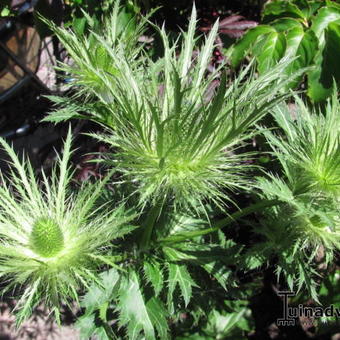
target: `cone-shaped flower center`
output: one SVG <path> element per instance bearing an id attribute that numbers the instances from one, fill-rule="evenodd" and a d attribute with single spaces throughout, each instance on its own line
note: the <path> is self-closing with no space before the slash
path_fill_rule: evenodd
<path id="1" fill-rule="evenodd" d="M 58 224 L 50 218 L 43 217 L 38 219 L 37 219 L 33 226 L 33 228 L 30 237 L 30 243 L 32 250 L 41 256 L 46 257 L 52 257 L 58 253 L 62 249 L 64 245 L 64 239 L 63 234 Z"/>

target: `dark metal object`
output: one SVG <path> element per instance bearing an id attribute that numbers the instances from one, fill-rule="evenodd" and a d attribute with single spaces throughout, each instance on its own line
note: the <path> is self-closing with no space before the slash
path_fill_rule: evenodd
<path id="1" fill-rule="evenodd" d="M 33 126 L 29 123 L 26 123 L 20 127 L 16 129 L 7 130 L 0 132 L 0 137 L 9 139 L 10 138 L 20 137 L 25 135 L 31 130 Z"/>
<path id="2" fill-rule="evenodd" d="M 40 80 L 36 75 L 35 73 L 34 73 L 21 62 L 7 47 L 7 46 L 0 41 L 0 47 L 19 67 L 34 81 L 43 89 L 48 93 L 51 91 L 40 81 Z M 1 97 L 0 99 L 1 101 Z"/>
<path id="3" fill-rule="evenodd" d="M 0 105 L 18 93 L 20 89 L 31 81 L 33 81 L 43 93 L 49 94 L 51 92 L 48 88 L 26 64 L 12 51 L 8 48 L 4 42 L 0 40 L 0 51 L 6 64 L 10 60 L 21 69 L 24 76 L 15 83 L 11 87 L 0 93 Z M 0 24 L 0 32 L 2 37 L 6 37 L 17 29 L 16 22 L 33 8 L 36 4 L 37 0 L 27 0 L 16 5 L 18 15 L 15 20 L 13 19 L 4 19 Z M 31 117 L 20 126 L 0 131 L 0 137 L 5 138 L 14 138 L 23 136 L 30 132 L 36 125 L 35 118 Z"/>

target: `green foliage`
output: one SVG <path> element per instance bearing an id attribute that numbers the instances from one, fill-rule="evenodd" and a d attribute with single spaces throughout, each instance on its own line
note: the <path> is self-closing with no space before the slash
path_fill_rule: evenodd
<path id="1" fill-rule="evenodd" d="M 151 284 L 152 287 L 156 296 L 158 296 L 162 290 L 164 285 L 164 275 L 163 271 L 159 262 L 152 260 L 154 259 L 150 259 L 148 260 L 144 260 L 143 267 L 144 272 L 146 281 Z"/>
<path id="2" fill-rule="evenodd" d="M 323 306 L 329 306 L 332 304 L 336 306 L 340 306 L 340 287 L 339 283 L 340 277 L 340 273 L 339 269 L 337 269 L 330 273 L 323 282 L 319 290 L 320 300 Z"/>
<path id="3" fill-rule="evenodd" d="M 233 67 L 237 67 L 247 54 L 251 54 L 256 58 L 258 70 L 261 73 L 270 68 L 283 58 L 288 56 L 296 58 L 283 72 L 288 75 L 293 74 L 302 69 L 310 67 L 304 71 L 308 78 L 308 95 L 315 102 L 322 101 L 332 93 L 333 77 L 339 84 L 340 76 L 336 63 L 340 56 L 339 48 L 340 44 L 340 8 L 337 3 L 330 1 L 306 1 L 292 0 L 288 1 L 277 0 L 267 3 L 263 11 L 262 24 L 248 31 L 234 46 L 231 53 L 231 62 Z M 295 88 L 303 79 L 302 74 L 299 78 L 289 84 L 289 88 Z"/>
<path id="4" fill-rule="evenodd" d="M 340 250 L 340 226 L 339 222 L 340 174 L 340 135 L 339 103 L 335 89 L 331 99 L 327 101 L 324 113 L 309 110 L 299 98 L 295 97 L 296 107 L 293 114 L 287 105 L 280 105 L 274 112 L 274 117 L 280 128 L 282 133 L 263 131 L 273 150 L 273 155 L 281 162 L 282 172 L 281 178 L 271 173 L 265 178 L 259 178 L 258 185 L 265 197 L 276 198 L 282 202 L 279 206 L 273 207 L 266 213 L 262 225 L 258 232 L 265 235 L 266 240 L 263 246 L 263 253 L 279 255 L 279 274 L 283 271 L 292 289 L 295 280 L 297 280 L 299 290 L 307 282 L 313 298 L 317 301 L 314 279 L 316 275 L 316 271 L 312 263 L 313 257 L 320 256 L 320 252 L 325 251 L 324 260 L 327 265 L 331 262 L 333 252 Z"/>
<path id="5" fill-rule="evenodd" d="M 13 16 L 14 14 L 12 10 L 11 9 L 11 1 L 9 0 L 2 0 L 0 6 L 0 18 L 3 17 Z"/>
<path id="6" fill-rule="evenodd" d="M 138 278 L 135 272 L 131 272 L 128 277 L 123 277 L 119 290 L 119 299 L 118 308 L 120 312 L 120 325 L 127 325 L 127 335 L 129 339 L 135 339 L 143 329 L 146 339 L 155 339 L 155 334 L 153 324 L 150 317 L 148 309 L 144 302 L 139 283 Z M 159 315 L 160 318 L 163 315 Z"/>
<path id="7" fill-rule="evenodd" d="M 67 49 L 70 57 L 72 58 L 72 66 L 65 64 L 61 64 L 59 69 L 67 74 L 71 79 L 70 86 L 76 86 L 77 90 L 75 96 L 77 98 L 82 97 L 82 102 L 86 96 L 90 99 L 94 96 L 105 97 L 109 102 L 112 98 L 110 93 L 107 90 L 107 82 L 111 79 L 113 75 L 119 75 L 121 71 L 118 70 L 118 66 L 113 63 L 110 53 L 114 53 L 116 49 L 123 53 L 127 62 L 133 62 L 139 54 L 142 45 L 138 47 L 138 38 L 143 32 L 146 18 L 138 25 L 135 17 L 127 16 L 123 9 L 120 8 L 120 3 L 118 0 L 115 4 L 111 14 L 104 17 L 101 22 L 83 11 L 83 19 L 89 28 L 89 33 L 85 35 L 83 26 L 75 25 L 73 31 L 58 26 L 53 23 L 43 19 L 50 26 L 61 42 Z M 54 121 L 59 121 L 64 118 L 65 113 L 61 112 L 61 117 L 55 115 Z M 107 37 L 104 45 L 101 36 Z M 112 48 L 110 51 L 105 47 L 105 43 Z M 70 113 L 66 114 L 68 118 L 72 117 Z M 75 118 L 81 118 L 83 115 L 79 115 Z"/>
<path id="8" fill-rule="evenodd" d="M 340 309 L 340 273 L 339 268 L 330 273 L 325 279 L 320 287 L 319 292 L 320 301 L 323 306 L 327 307 L 332 305 L 336 308 Z M 318 321 L 317 330 L 317 334 L 321 335 L 333 332 L 337 330 L 339 326 L 339 322 L 338 318 L 334 317 L 331 319 L 328 317 L 323 317 Z"/>
<path id="9" fill-rule="evenodd" d="M 0 7 L 0 17 L 6 17 L 10 15 L 11 13 L 10 8 L 9 10 L 8 6 L 2 6 L 4 7 Z"/>
<path id="10" fill-rule="evenodd" d="M 86 295 L 82 299 L 80 305 L 86 309 L 85 314 L 80 317 L 76 322 L 76 326 L 80 331 L 81 339 L 89 339 L 92 335 L 96 335 L 101 339 L 108 339 L 112 338 L 115 339 L 113 332 L 107 324 L 107 314 L 110 300 L 118 290 L 118 284 L 120 276 L 116 269 L 110 269 L 109 271 L 101 273 L 98 280 L 90 286 Z"/>
<path id="11" fill-rule="evenodd" d="M 170 263 L 169 262 L 168 267 L 169 276 L 168 274 L 168 302 L 169 308 L 173 314 L 174 310 L 174 306 L 171 303 L 173 294 L 177 285 L 179 286 L 181 294 L 184 300 L 186 306 L 188 305 L 190 300 L 192 296 L 192 286 L 196 286 L 192 279 L 185 265 L 182 265 Z"/>
<path id="12" fill-rule="evenodd" d="M 269 142 L 274 149 L 282 165 L 289 182 L 291 191 L 302 196 L 309 195 L 314 195 L 315 199 L 329 199 L 335 203 L 340 199 L 340 152 L 339 145 L 340 141 L 339 134 L 340 125 L 339 110 L 339 102 L 335 89 L 333 95 L 327 103 L 323 113 L 309 110 L 300 99 L 296 97 L 296 112 L 293 114 L 287 105 L 278 106 L 274 113 L 274 117 L 279 125 L 283 130 L 285 134 L 285 139 L 281 137 L 268 132 L 264 132 Z"/>
<path id="13" fill-rule="evenodd" d="M 230 257 L 236 255 L 238 247 L 232 242 L 226 240 L 225 244 L 183 243 L 176 245 L 162 247 L 141 257 L 140 253 L 130 258 L 134 265 L 128 267 L 126 272 L 113 269 L 101 275 L 101 281 L 94 283 L 82 301 L 82 306 L 86 308 L 85 314 L 80 319 L 77 324 L 85 338 L 100 332 L 105 332 L 104 339 L 111 336 L 109 329 L 105 329 L 105 325 L 113 320 L 119 320 L 120 329 L 115 331 L 115 336 L 119 338 L 138 339 L 143 333 L 146 339 L 170 339 L 169 319 L 178 319 L 179 309 L 196 311 L 201 319 L 203 313 L 197 300 L 197 295 L 201 287 L 200 282 L 204 283 L 201 276 L 204 271 L 208 272 L 211 277 L 215 277 L 224 293 L 231 287 L 235 286 L 236 278 L 231 275 L 231 270 L 226 266 L 234 260 Z M 200 266 L 204 270 L 198 277 L 197 271 Z M 115 312 L 110 317 L 110 310 Z M 193 278 L 196 274 L 198 282 Z M 225 264 L 219 263 L 220 258 Z M 170 219 L 163 222 L 169 223 Z"/>
<path id="14" fill-rule="evenodd" d="M 245 339 L 245 332 L 250 331 L 253 325 L 253 323 L 250 310 L 243 301 L 231 301 L 225 300 L 224 303 L 225 311 L 212 310 L 207 317 L 207 320 L 198 333 L 187 332 L 181 336 L 177 336 L 175 340 L 183 340 L 187 339 L 194 340 L 209 340 L 224 339 L 226 340 Z"/>
<path id="15" fill-rule="evenodd" d="M 83 299 L 82 304 L 86 309 L 85 315 L 81 317 L 78 322 L 78 326 L 81 330 L 83 337 L 87 338 L 95 334 L 101 333 L 109 339 L 112 331 L 104 327 L 107 320 L 107 315 L 108 303 L 112 300 L 114 304 L 114 308 L 119 314 L 119 323 L 120 327 L 124 327 L 127 339 L 139 339 L 142 331 L 147 340 L 158 339 L 169 339 L 169 329 L 167 320 L 168 316 L 168 312 L 160 299 L 155 296 L 147 297 L 140 283 L 142 281 L 137 272 L 131 269 L 126 273 L 120 273 L 113 269 L 107 273 L 103 273 L 101 281 L 93 285 Z M 98 312 L 100 327 L 94 327 L 94 321 L 96 316 L 95 312 Z"/>
<path id="16" fill-rule="evenodd" d="M 327 310 L 333 309 L 336 314 L 336 308 L 339 309 L 340 305 L 340 287 L 339 283 L 340 277 L 340 273 L 339 269 L 332 268 L 325 276 L 320 284 L 317 288 L 318 295 L 319 299 L 319 304 L 316 304 L 316 308 L 321 306 Z M 313 321 L 315 328 L 315 336 L 321 337 L 330 334 L 336 333 L 339 327 L 339 319 L 335 316 L 332 317 L 328 314 L 320 317 L 316 317 Z M 301 293 L 292 298 L 289 304 L 295 307 L 301 304 L 303 304 L 306 300 L 310 299 L 310 295 L 307 295 L 306 292 L 301 292 Z"/>

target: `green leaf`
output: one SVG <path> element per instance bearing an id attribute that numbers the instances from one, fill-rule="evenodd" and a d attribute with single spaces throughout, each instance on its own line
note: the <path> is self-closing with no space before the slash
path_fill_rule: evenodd
<path id="1" fill-rule="evenodd" d="M 80 338 L 86 340 L 84 339 L 89 339 L 94 333 L 96 331 L 95 316 L 94 314 L 86 314 L 83 316 L 79 317 L 75 325 L 78 330 L 79 328 L 80 334 Z"/>
<path id="2" fill-rule="evenodd" d="M 190 262 L 194 264 L 208 263 L 216 261 L 216 260 L 221 261 L 226 264 L 233 264 L 234 260 L 230 259 L 230 256 L 234 255 L 241 251 L 241 247 L 233 242 L 233 241 L 229 240 L 224 242 L 223 246 L 216 244 L 209 244 L 193 243 L 193 242 L 174 245 L 171 247 L 163 247 L 163 250 L 167 257 L 172 261 L 186 261 Z"/>
<path id="3" fill-rule="evenodd" d="M 72 23 L 72 27 L 77 34 L 80 35 L 84 34 L 85 28 L 87 22 L 86 18 L 82 16 L 82 17 L 79 18 L 77 17 L 74 18 Z"/>
<path id="4" fill-rule="evenodd" d="M 301 23 L 297 20 L 292 18 L 281 18 L 274 20 L 271 24 L 275 29 L 277 32 L 281 32 L 286 31 L 295 27 L 301 27 Z"/>
<path id="5" fill-rule="evenodd" d="M 87 119 L 87 117 L 83 115 L 78 114 L 73 111 L 66 108 L 62 108 L 51 112 L 45 117 L 40 121 L 45 122 L 58 123 L 72 119 Z"/>
<path id="6" fill-rule="evenodd" d="M 287 43 L 286 55 L 291 57 L 296 56 L 300 57 L 292 63 L 294 68 L 298 69 L 307 66 L 312 62 L 317 50 L 318 46 L 318 41 L 313 31 L 304 31 L 302 27 L 300 26 L 289 30 L 286 35 Z"/>
<path id="7" fill-rule="evenodd" d="M 324 5 L 324 3 L 323 2 L 318 0 L 314 1 L 308 1 L 310 0 L 306 1 L 307 5 L 303 7 L 305 8 L 300 8 L 301 10 L 304 14 L 307 20 L 310 20 L 313 15 L 315 14 L 318 9 Z M 298 6 L 301 0 L 296 0 L 293 2 L 296 2 Z M 327 4 L 326 4 L 327 6 L 329 5 Z"/>
<path id="8" fill-rule="evenodd" d="M 314 63 L 314 69 L 308 72 L 308 94 L 311 99 L 316 102 L 323 100 L 331 93 L 333 77 L 338 78 L 338 74 L 332 73 L 339 68 L 333 64 L 338 57 L 338 37 L 334 30 L 328 30 L 328 26 L 340 19 L 340 6 L 332 2 L 308 1 L 304 0 L 290 1 L 274 0 L 266 5 L 264 12 L 264 22 L 271 25 L 261 25 L 251 30 L 237 43 L 231 53 L 231 67 L 236 67 L 251 49 L 257 60 L 259 73 L 271 68 L 284 55 L 297 58 L 285 69 L 285 75 L 293 75 Z M 332 41 L 330 51 L 327 55 L 328 60 L 324 62 L 324 53 L 326 34 L 328 41 Z M 302 74 L 287 86 L 289 88 L 296 87 L 302 78 Z M 268 29 L 261 33 L 264 27 L 271 27 L 272 30 Z M 328 64 L 333 66 L 327 68 Z"/>
<path id="9" fill-rule="evenodd" d="M 186 306 L 188 305 L 192 296 L 192 287 L 197 285 L 192 279 L 185 265 L 181 264 L 168 263 L 168 269 L 169 273 L 168 280 L 168 304 L 171 315 L 174 311 L 173 302 L 173 295 L 178 284 L 181 294 L 183 298 Z"/>
<path id="10" fill-rule="evenodd" d="M 159 263 L 154 261 L 145 261 L 143 267 L 144 265 L 144 271 L 147 281 L 151 283 L 154 289 L 155 293 L 157 297 L 161 291 L 163 287 L 164 279 L 162 270 Z"/>
<path id="11" fill-rule="evenodd" d="M 316 36 L 319 40 L 320 41 L 319 46 L 323 46 L 322 45 L 324 41 L 324 34 L 323 36 L 324 31 L 330 23 L 340 19 L 340 10 L 337 9 L 333 7 L 323 7 L 318 11 L 317 15 L 313 18 L 311 28 L 314 32 Z"/>
<path id="12" fill-rule="evenodd" d="M 253 52 L 256 57 L 258 64 L 258 69 L 260 73 L 262 73 L 272 68 L 282 57 L 285 51 L 286 47 L 286 39 L 284 33 L 274 32 L 270 32 L 260 37 L 257 41 L 254 47 Z"/>
<path id="13" fill-rule="evenodd" d="M 5 17 L 10 15 L 10 10 L 7 6 L 5 7 L 0 9 L 1 10 L 0 13 L 0 17 Z"/>
<path id="14" fill-rule="evenodd" d="M 101 326 L 97 328 L 96 329 L 93 335 L 95 335 L 95 338 L 99 340 L 112 340 L 112 338 L 107 334 L 106 329 L 102 326 Z"/>
<path id="15" fill-rule="evenodd" d="M 304 31 L 301 25 L 288 30 L 286 35 L 287 43 L 287 47 L 285 55 L 289 57 L 293 57 L 297 56 L 297 58 L 286 68 L 285 72 L 287 75 L 291 75 L 308 66 L 312 64 L 314 58 L 318 48 L 318 41 L 313 31 L 309 30 L 308 31 Z M 302 76 L 290 84 L 290 87 L 294 87 L 298 84 L 302 77 Z"/>
<path id="16" fill-rule="evenodd" d="M 159 338 L 159 339 L 164 340 L 170 339 L 169 334 L 169 330 L 167 318 L 168 317 L 168 313 L 163 304 L 158 298 L 154 297 L 152 297 L 146 304 L 147 311 L 151 321 L 157 331 Z"/>
<path id="17" fill-rule="evenodd" d="M 338 2 L 336 2 L 332 0 L 326 0 L 326 6 L 330 8 L 334 8 L 336 10 L 340 11 L 340 3 Z"/>
<path id="18" fill-rule="evenodd" d="M 337 83 L 340 79 L 338 63 L 340 55 L 340 50 L 339 45 L 340 41 L 339 20 L 338 21 L 330 23 L 324 33 L 324 38 L 323 49 L 319 51 L 315 57 L 315 68 L 308 73 L 308 96 L 315 102 L 319 102 L 325 100 L 332 92 L 333 77 Z"/>
<path id="19" fill-rule="evenodd" d="M 319 50 L 314 59 L 315 67 L 308 74 L 308 88 L 307 95 L 315 102 L 320 102 L 327 98 L 332 92 L 332 78 L 338 75 L 332 73 L 338 69 L 338 65 L 334 68 L 333 64 L 335 58 L 338 58 L 339 52 L 338 46 L 332 45 L 338 43 L 339 39 L 337 26 L 340 19 L 340 11 L 339 7 L 333 6 L 328 6 L 320 9 L 314 19 L 313 19 L 311 28 L 319 40 Z M 329 64 L 324 60 L 325 56 L 328 60 Z M 329 25 L 332 28 L 328 29 Z"/>
<path id="20" fill-rule="evenodd" d="M 93 283 L 86 295 L 83 298 L 81 302 L 81 306 L 86 308 L 86 312 L 92 312 L 96 310 L 101 308 L 102 305 L 111 300 L 113 291 L 115 289 L 119 279 L 119 275 L 117 269 L 112 269 L 108 271 L 101 274 L 100 277 L 101 279 L 99 283 Z"/>
<path id="21" fill-rule="evenodd" d="M 144 330 L 145 340 L 155 340 L 155 331 L 143 297 L 140 287 L 138 278 L 136 273 L 133 270 L 128 276 L 124 276 L 121 278 L 121 282 L 119 290 L 119 302 L 117 307 L 119 311 L 120 326 L 126 326 L 127 331 L 127 335 L 130 340 L 134 340 L 139 339 L 139 334 Z"/>
<path id="22" fill-rule="evenodd" d="M 274 32 L 274 28 L 270 26 L 262 25 L 256 27 L 249 30 L 234 46 L 232 50 L 231 59 L 231 67 L 236 68 L 240 63 L 243 59 L 250 48 L 255 42 L 259 36 L 260 36 L 267 33 Z"/>
<path id="23" fill-rule="evenodd" d="M 271 200 L 269 201 L 263 201 L 256 204 L 250 206 L 242 210 L 238 211 L 227 217 L 215 222 L 213 222 L 209 228 L 203 229 L 196 231 L 192 231 L 175 234 L 163 239 L 158 240 L 163 243 L 173 243 L 186 241 L 199 236 L 210 234 L 219 230 L 227 226 L 232 223 L 234 223 L 237 219 L 252 213 L 255 212 L 260 211 L 264 208 L 280 204 L 279 200 Z"/>
<path id="24" fill-rule="evenodd" d="M 338 84 L 340 81 L 340 69 L 339 65 L 340 53 L 340 20 L 332 23 L 331 22 L 325 32 L 325 44 L 323 52 L 323 56 L 322 69 L 320 76 L 320 81 L 325 88 L 331 88 L 333 84 L 333 78 Z"/>
<path id="25" fill-rule="evenodd" d="M 199 265 L 217 280 L 224 289 L 227 289 L 227 284 L 230 280 L 231 270 L 225 265 L 234 263 L 231 259 L 232 256 L 236 256 L 241 251 L 241 247 L 240 247 L 231 241 L 227 241 L 224 248 L 214 245 L 190 244 L 184 244 L 180 246 L 180 250 L 168 247 L 163 247 L 163 250 L 168 258 L 172 261 L 187 261 L 196 265 Z"/>
<path id="26" fill-rule="evenodd" d="M 264 247 L 265 246 L 261 245 L 257 248 L 262 248 L 261 251 L 256 252 L 256 248 L 254 250 L 251 250 L 243 256 L 242 257 L 239 262 L 241 267 L 245 270 L 253 270 L 258 268 L 262 266 L 266 263 L 267 259 L 267 257 L 262 255 L 262 254 Z"/>
<path id="27" fill-rule="evenodd" d="M 328 87 L 328 89 L 324 87 L 320 80 L 322 71 L 321 67 L 323 59 L 322 57 L 322 53 L 318 52 L 315 58 L 315 65 L 314 69 L 309 72 L 308 73 L 308 88 L 307 92 L 308 96 L 312 99 L 313 102 L 320 102 L 324 100 L 326 98 L 332 93 L 332 89 Z"/>
<path id="28" fill-rule="evenodd" d="M 224 315 L 217 311 L 213 311 L 209 317 L 210 323 L 210 328 L 215 335 L 217 335 L 217 338 L 224 338 L 232 334 L 230 334 L 234 328 L 238 328 L 239 323 L 241 322 L 244 317 L 244 313 L 245 314 L 247 310 L 246 306 L 239 311 L 234 313 L 225 313 Z"/>
<path id="29" fill-rule="evenodd" d="M 310 98 L 315 102 L 319 102 L 324 100 L 326 98 L 332 93 L 331 88 L 327 89 L 323 86 L 320 80 L 321 75 L 322 55 L 319 51 L 315 57 L 315 67 L 309 72 L 308 73 L 308 88 L 307 93 Z"/>
<path id="30" fill-rule="evenodd" d="M 277 17 L 289 17 L 298 18 L 304 20 L 305 20 L 305 16 L 303 12 L 300 10 L 298 6 L 288 1 L 276 0 L 273 1 L 269 3 L 267 3 L 263 11 L 263 22 L 267 23 Z"/>
<path id="31" fill-rule="evenodd" d="M 212 262 L 200 265 L 209 273 L 209 274 L 213 276 L 224 289 L 227 290 L 227 284 L 229 283 L 230 279 L 232 273 L 230 269 L 225 266 L 218 261 L 214 262 Z"/>
<path id="32" fill-rule="evenodd" d="M 251 311 L 245 302 L 238 300 L 234 301 L 226 300 L 224 302 L 224 308 L 216 310 L 212 309 L 208 316 L 207 324 L 200 327 L 200 334 L 209 336 L 211 340 L 215 339 L 232 340 L 239 340 L 245 338 L 245 332 L 249 332 L 254 326 L 254 322 L 251 316 Z"/>

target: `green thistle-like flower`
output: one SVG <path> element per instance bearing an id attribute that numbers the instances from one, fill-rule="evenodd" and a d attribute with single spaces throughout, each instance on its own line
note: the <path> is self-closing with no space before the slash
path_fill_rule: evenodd
<path id="1" fill-rule="evenodd" d="M 30 237 L 31 241 L 31 248 L 38 254 L 44 257 L 52 257 L 56 255 L 63 248 L 64 244 L 64 239 L 62 231 L 58 224 L 49 218 L 43 217 L 37 220 L 34 224 L 31 233 Z"/>
<path id="2" fill-rule="evenodd" d="M 273 115 L 281 129 L 279 134 L 268 131 L 264 131 L 268 141 L 274 151 L 273 155 L 277 157 L 282 166 L 283 172 L 282 179 L 271 174 L 270 179 L 259 178 L 259 186 L 264 193 L 266 197 L 276 198 L 285 203 L 276 211 L 278 220 L 275 224 L 284 225 L 283 221 L 291 217 L 292 233 L 288 231 L 286 236 L 294 241 L 300 239 L 305 248 L 312 249 L 322 246 L 331 252 L 340 249 L 340 213 L 339 209 L 340 195 L 340 127 L 339 102 L 336 91 L 325 106 L 323 110 L 311 110 L 296 96 L 296 111 L 294 116 L 289 107 L 283 104 L 278 106 Z"/>
<path id="3" fill-rule="evenodd" d="M 294 117 L 288 107 L 284 105 L 278 106 L 274 114 L 274 116 L 279 126 L 286 136 L 282 137 L 269 132 L 265 132 L 269 142 L 273 148 L 284 168 L 292 190 L 299 192 L 305 192 L 320 198 L 340 199 L 340 105 L 336 90 L 323 110 L 311 110 L 296 96 L 296 112 Z"/>
<path id="4" fill-rule="evenodd" d="M 137 22 L 137 18 L 132 15 L 125 12 L 120 6 L 120 1 L 115 1 L 111 14 L 104 17 L 99 20 L 94 20 L 87 14 L 83 12 L 85 21 L 90 33 L 87 34 L 83 31 L 78 31 L 76 27 L 72 30 L 62 28 L 49 21 L 42 17 L 41 19 L 46 22 L 58 37 L 60 41 L 67 50 L 69 55 L 72 60 L 72 65 L 65 63 L 61 63 L 57 66 L 71 79 L 70 86 L 77 86 L 77 90 L 74 94 L 75 97 L 82 96 L 82 102 L 87 98 L 92 98 L 93 96 L 102 96 L 110 101 L 114 98 L 107 90 L 106 82 L 114 75 L 119 75 L 120 71 L 116 64 L 112 62 L 111 54 L 99 40 L 104 35 L 107 43 L 114 48 L 119 45 L 120 50 L 124 52 L 124 56 L 131 62 L 138 62 L 143 44 L 138 42 L 139 38 L 144 34 L 147 18 L 143 18 L 140 22 Z"/>
<path id="5" fill-rule="evenodd" d="M 104 206 L 98 207 L 95 204 L 103 186 L 104 182 L 85 185 L 77 192 L 68 192 L 72 174 L 68 164 L 70 156 L 71 132 L 65 142 L 63 157 L 58 162 L 58 167 L 54 168 L 50 181 L 42 171 L 42 184 L 37 181 L 30 163 L 19 160 L 12 149 L 4 140 L 0 140 L 2 146 L 10 156 L 12 164 L 9 174 L 6 179 L 1 175 L 2 184 L 0 188 L 0 277 L 8 282 L 6 291 L 18 289 L 23 291 L 17 307 L 21 310 L 18 315 L 18 323 L 28 317 L 35 306 L 43 302 L 53 309 L 57 317 L 60 304 L 73 300 L 78 302 L 78 293 L 80 288 L 87 287 L 90 281 L 96 280 L 99 268 L 104 264 L 114 266 L 114 260 L 111 241 L 130 231 L 134 228 L 126 224 L 131 218 L 127 217 L 121 207 L 109 212 Z"/>
<path id="6" fill-rule="evenodd" d="M 132 58 L 126 53 L 127 47 L 121 40 L 114 45 L 106 27 L 101 35 L 96 35 L 97 42 L 106 52 L 112 66 L 118 71 L 114 74 L 102 68 L 95 69 L 101 80 L 101 92 L 96 91 L 97 85 L 76 81 L 77 85 L 88 93 L 95 93 L 91 103 L 78 102 L 54 98 L 62 106 L 44 120 L 57 121 L 70 117 L 84 117 L 83 112 L 87 112 L 87 117 L 108 127 L 107 135 L 93 136 L 113 146 L 116 151 L 109 160 L 123 176 L 124 180 L 133 184 L 141 205 L 166 203 L 170 202 L 177 206 L 204 207 L 207 200 L 221 206 L 232 199 L 228 192 L 242 188 L 250 189 L 251 181 L 247 173 L 251 166 L 252 154 L 242 151 L 245 142 L 250 140 L 254 132 L 254 124 L 262 118 L 274 105 L 282 99 L 280 92 L 288 82 L 287 78 L 277 76 L 287 65 L 288 60 L 257 78 L 251 74 L 251 66 L 243 70 L 235 81 L 229 85 L 223 64 L 208 72 L 214 50 L 218 27 L 217 22 L 198 50 L 196 46 L 196 33 L 197 20 L 194 6 L 188 29 L 176 42 L 172 42 L 163 28 L 158 30 L 164 49 L 164 56 L 156 60 L 149 57 L 147 53 L 141 53 L 142 58 Z M 77 52 L 82 39 L 76 38 L 76 42 L 65 46 L 71 55 Z M 61 39 L 74 34 L 60 28 L 56 33 Z M 76 74 L 82 69 L 80 62 L 68 69 L 71 74 Z M 93 56 L 96 52 L 91 50 L 83 51 Z"/>

